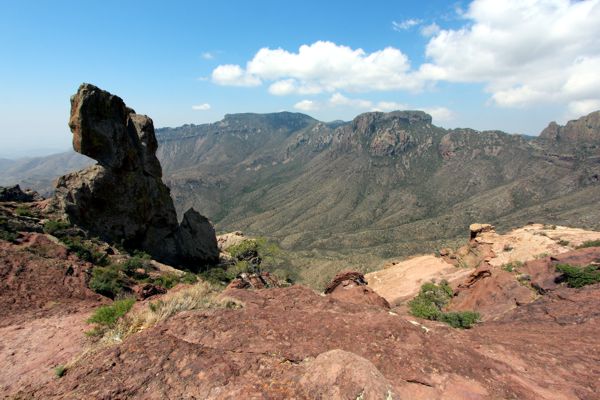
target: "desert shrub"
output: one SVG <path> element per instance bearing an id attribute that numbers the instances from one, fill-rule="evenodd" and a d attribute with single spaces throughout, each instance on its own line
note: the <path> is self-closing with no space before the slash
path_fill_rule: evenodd
<path id="1" fill-rule="evenodd" d="M 70 227 L 70 226 L 67 222 L 55 220 L 48 220 L 44 225 L 44 232 L 48 234 L 55 235 L 61 231 L 62 231 Z"/>
<path id="2" fill-rule="evenodd" d="M 95 267 L 92 272 L 92 275 L 88 284 L 89 288 L 97 293 L 114 299 L 118 295 L 122 292 L 126 282 L 118 266 L 112 265 L 105 267 Z"/>
<path id="3" fill-rule="evenodd" d="M 64 376 L 67 370 L 65 366 L 63 365 L 58 365 L 58 366 L 54 368 L 54 372 L 57 377 L 60 378 Z"/>
<path id="4" fill-rule="evenodd" d="M 581 244 L 582 245 L 577 246 L 578 249 L 582 248 L 595 247 L 600 247 L 600 240 L 589 240 L 591 241 L 586 241 Z"/>
<path id="5" fill-rule="evenodd" d="M 7 231 L 9 230 L 0 229 L 0 239 L 3 240 L 10 242 L 15 242 L 18 236 L 15 232 Z"/>
<path id="6" fill-rule="evenodd" d="M 181 280 L 180 276 L 177 275 L 173 273 L 168 273 L 160 276 L 152 280 L 152 283 L 158 286 L 160 286 L 166 289 L 170 289 L 180 282 Z"/>
<path id="7" fill-rule="evenodd" d="M 150 260 L 153 258 L 149 254 L 141 250 L 134 250 L 132 254 L 133 257 L 144 260 Z"/>
<path id="8" fill-rule="evenodd" d="M 501 269 L 502 269 L 508 272 L 518 271 L 519 268 L 523 266 L 523 263 L 519 261 L 515 261 L 507 263 L 501 265 Z"/>
<path id="9" fill-rule="evenodd" d="M 101 334 L 106 330 L 114 327 L 118 320 L 123 316 L 131 309 L 135 302 L 135 299 L 130 298 L 118 300 L 109 305 L 102 306 L 95 310 L 91 317 L 87 321 L 88 323 L 97 325 L 93 330 L 87 333 L 93 336 Z"/>
<path id="10" fill-rule="evenodd" d="M 73 236 L 62 237 L 61 241 L 66 245 L 69 250 L 77 254 L 78 258 L 84 261 L 90 262 L 97 265 L 104 266 L 108 265 L 108 258 L 106 253 L 96 251 L 94 247 L 91 243 L 87 243 L 79 237 Z"/>
<path id="11" fill-rule="evenodd" d="M 103 335 L 103 340 L 113 343 L 121 340 L 134 333 L 152 326 L 177 314 L 184 311 L 199 310 L 219 308 L 239 308 L 243 307 L 243 303 L 236 299 L 225 297 L 220 297 L 220 292 L 215 286 L 203 281 L 201 281 L 189 287 L 162 296 L 160 300 L 154 301 L 149 303 L 147 308 L 143 308 L 129 314 L 122 318 L 111 328 L 105 331 Z"/>
<path id="12" fill-rule="evenodd" d="M 597 266 L 591 265 L 584 267 L 576 267 L 566 264 L 560 264 L 555 267 L 558 271 L 563 273 L 565 281 L 569 287 L 577 288 L 600 282 L 600 271 Z"/>
<path id="13" fill-rule="evenodd" d="M 558 244 L 562 246 L 567 246 L 571 243 L 570 242 L 566 240 L 562 240 L 562 239 L 558 241 Z"/>
<path id="14" fill-rule="evenodd" d="M 199 274 L 203 280 L 215 285 L 226 285 L 231 280 L 225 269 L 219 267 L 211 268 Z"/>
<path id="15" fill-rule="evenodd" d="M 27 217 L 34 217 L 34 215 L 29 207 L 22 206 L 18 206 L 15 210 L 15 214 L 18 216 Z"/>
<path id="16" fill-rule="evenodd" d="M 441 313 L 438 320 L 446 323 L 455 328 L 459 328 L 466 329 L 470 328 L 476 323 L 480 320 L 480 314 L 476 312 L 472 311 L 461 311 L 457 312 L 449 312 Z"/>
<path id="17" fill-rule="evenodd" d="M 479 313 L 471 311 L 449 312 L 444 312 L 443 309 L 450 301 L 453 293 L 451 288 L 445 280 L 438 285 L 432 282 L 423 284 L 418 295 L 408 303 L 411 314 L 417 317 L 432 320 L 444 322 L 455 328 L 471 328 L 480 318 Z"/>

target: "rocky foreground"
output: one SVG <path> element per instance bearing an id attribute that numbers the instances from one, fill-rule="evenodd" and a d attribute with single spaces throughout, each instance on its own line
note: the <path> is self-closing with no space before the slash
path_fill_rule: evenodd
<path id="1" fill-rule="evenodd" d="M 19 226 L 15 239 L 0 241 L 1 306 L 0 329 L 0 364 L 13 366 L 0 372 L 0 389 L 5 398 L 78 399 L 172 398 L 221 399 L 232 398 L 317 399 L 598 399 L 600 394 L 600 342 L 596 339 L 600 326 L 600 283 L 572 289 L 563 284 L 555 264 L 590 265 L 600 262 L 600 246 L 581 249 L 567 248 L 521 264 L 518 272 L 493 264 L 497 255 L 485 239 L 497 235 L 492 231 L 479 233 L 468 245 L 472 254 L 489 251 L 477 265 L 451 266 L 464 276 L 453 281 L 454 295 L 448 308 L 479 310 L 485 320 L 469 330 L 455 329 L 443 323 L 416 318 L 408 313 L 405 301 L 381 298 L 366 282 L 370 278 L 357 273 L 340 274 L 323 294 L 298 284 L 285 288 L 244 289 L 228 288 L 220 296 L 235 300 L 239 307 L 220 307 L 178 312 L 162 321 L 134 332 L 123 340 L 100 346 L 83 333 L 91 327 L 85 322 L 94 309 L 112 300 L 88 289 L 90 270 L 97 268 L 42 229 L 45 201 L 29 199 L 30 203 L 0 202 L 4 226 Z M 133 316 L 171 293 L 139 297 Z M 440 260 L 450 262 L 469 258 L 465 249 L 460 249 Z M 69 365 L 60 378 L 54 368 Z M 15 215 L 26 206 L 32 216 Z M 584 232 L 584 237 L 600 237 L 598 232 Z M 186 290 L 186 284 L 170 290 Z M 528 274 L 525 284 L 518 281 Z M 419 287 L 420 278 L 411 283 Z"/>

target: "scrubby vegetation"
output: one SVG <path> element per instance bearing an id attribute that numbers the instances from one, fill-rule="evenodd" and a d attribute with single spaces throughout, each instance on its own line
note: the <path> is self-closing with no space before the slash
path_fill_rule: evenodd
<path id="1" fill-rule="evenodd" d="M 585 267 L 577 267 L 566 264 L 560 264 L 556 266 L 557 271 L 562 272 L 566 283 L 570 287 L 577 288 L 600 282 L 600 268 L 596 265 L 589 265 Z"/>
<path id="2" fill-rule="evenodd" d="M 93 336 L 97 336 L 102 334 L 109 329 L 114 327 L 118 320 L 126 314 L 131 309 L 135 302 L 134 298 L 124 299 L 115 301 L 111 304 L 106 306 L 102 306 L 97 309 L 87 321 L 88 323 L 97 325 L 92 330 L 87 332 L 88 335 Z"/>
<path id="3" fill-rule="evenodd" d="M 35 216 L 31 209 L 29 207 L 25 206 L 20 206 L 15 209 L 15 213 L 17 216 L 26 217 L 33 217 Z"/>
<path id="4" fill-rule="evenodd" d="M 97 266 L 93 269 L 91 278 L 88 285 L 91 289 L 100 294 L 114 299 L 125 294 L 128 288 L 138 283 L 150 283 L 164 288 L 169 289 L 180 283 L 192 284 L 198 281 L 197 276 L 187 271 L 182 274 L 170 273 L 163 273 L 154 277 L 150 275 L 151 265 L 148 259 L 137 257 L 131 257 L 119 263 L 115 263 L 104 266 Z"/>
<path id="5" fill-rule="evenodd" d="M 577 246 L 578 249 L 582 248 L 595 247 L 600 247 L 600 240 L 589 240 L 591 241 L 586 241 L 581 244 L 582 245 Z"/>
<path id="6" fill-rule="evenodd" d="M 444 322 L 455 328 L 471 328 L 480 318 L 479 313 L 471 311 L 447 312 L 442 311 L 444 307 L 448 304 L 453 294 L 452 290 L 446 281 L 443 281 L 438 285 L 432 282 L 423 284 L 418 295 L 412 300 L 409 303 L 410 310 L 411 314 L 417 317 Z"/>
<path id="7" fill-rule="evenodd" d="M 243 303 L 236 299 L 225 297 L 220 297 L 220 290 L 216 287 L 204 281 L 201 281 L 189 287 L 172 293 L 165 294 L 160 300 L 149 303 L 148 307 L 126 315 L 122 318 L 118 319 L 110 328 L 102 332 L 104 341 L 109 343 L 118 342 L 130 335 L 150 327 L 179 313 L 185 311 L 210 309 L 215 308 L 239 308 L 243 307 Z"/>
<path id="8" fill-rule="evenodd" d="M 513 262 L 506 263 L 502 265 L 501 264 L 501 269 L 502 269 L 508 272 L 518 272 L 518 269 L 522 267 L 523 265 L 524 264 L 520 261 L 511 261 Z"/>
<path id="9" fill-rule="evenodd" d="M 57 377 L 60 378 L 64 376 L 67 370 L 67 368 L 63 365 L 58 365 L 58 366 L 54 368 L 54 372 Z"/>
<path id="10" fill-rule="evenodd" d="M 236 245 L 230 247 L 226 250 L 234 260 L 234 263 L 226 268 L 210 268 L 201 274 L 203 279 L 214 284 L 221 285 L 225 285 L 237 277 L 242 273 L 248 273 L 269 272 L 276 276 L 280 280 L 292 283 L 297 280 L 297 273 L 291 266 L 287 257 L 275 243 L 271 242 L 264 238 L 255 238 L 246 240 Z"/>
<path id="11" fill-rule="evenodd" d="M 65 230 L 69 228 L 70 226 L 67 222 L 55 220 L 48 220 L 44 225 L 44 232 L 55 236 Z"/>

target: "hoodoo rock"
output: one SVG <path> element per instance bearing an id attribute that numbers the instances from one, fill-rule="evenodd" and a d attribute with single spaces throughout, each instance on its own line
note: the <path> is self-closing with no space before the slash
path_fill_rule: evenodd
<path id="1" fill-rule="evenodd" d="M 201 265 L 217 262 L 219 253 L 214 229 L 208 220 L 192 209 L 185 213 L 182 223 L 178 224 L 175 208 L 168 188 L 162 181 L 162 168 L 155 154 L 158 146 L 151 117 L 137 114 L 118 97 L 89 84 L 82 84 L 77 92 L 71 99 L 71 113 L 69 125 L 73 134 L 73 146 L 76 151 L 96 160 L 97 164 L 59 178 L 52 206 L 68 220 L 87 229 L 92 233 L 106 240 L 122 244 L 125 248 L 142 249 L 158 260 L 166 263 L 197 268 Z"/>

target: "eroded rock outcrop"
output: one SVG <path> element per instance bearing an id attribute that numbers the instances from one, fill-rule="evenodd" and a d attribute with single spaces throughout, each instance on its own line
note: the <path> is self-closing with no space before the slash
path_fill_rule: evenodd
<path id="1" fill-rule="evenodd" d="M 382 297 L 370 288 L 363 274 L 355 271 L 346 271 L 336 275 L 326 288 L 324 293 L 332 298 L 347 302 L 358 304 L 366 304 L 373 305 L 389 309 L 390 305 L 387 300 Z"/>
<path id="2" fill-rule="evenodd" d="M 158 260 L 167 263 L 195 268 L 218 261 L 218 249 L 214 229 L 208 220 L 192 209 L 188 210 L 184 215 L 182 223 L 178 224 L 176 213 L 169 189 L 161 180 L 162 172 L 161 166 L 155 154 L 158 146 L 152 120 L 147 116 L 137 114 L 118 97 L 89 84 L 82 84 L 77 92 L 71 99 L 71 113 L 69 125 L 73 133 L 73 146 L 76 151 L 97 160 L 97 164 L 59 178 L 52 206 L 70 221 L 83 227 L 106 240 L 122 244 L 126 248 L 142 249 Z"/>

